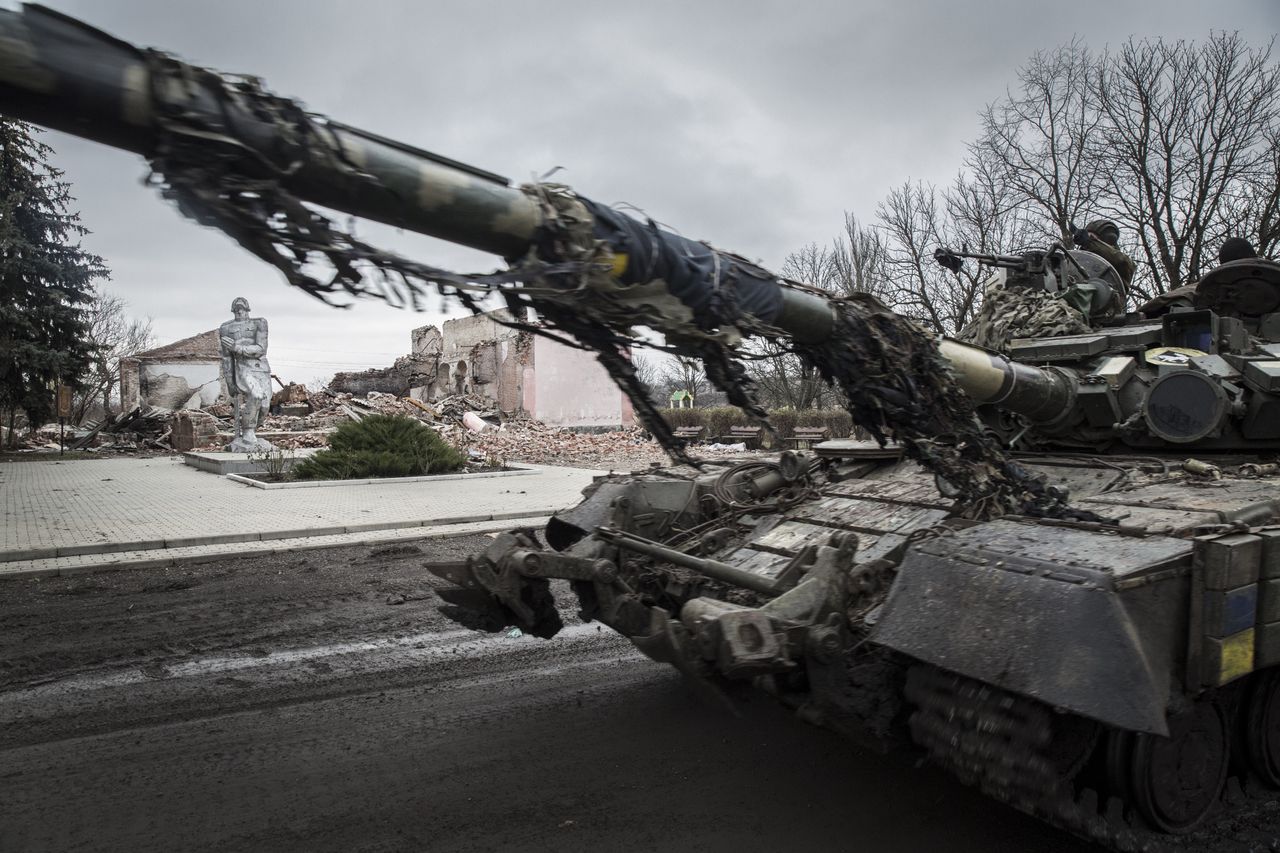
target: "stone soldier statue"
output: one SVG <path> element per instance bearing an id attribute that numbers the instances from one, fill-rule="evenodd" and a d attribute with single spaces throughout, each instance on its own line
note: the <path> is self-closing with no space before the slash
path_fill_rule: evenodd
<path id="1" fill-rule="evenodd" d="M 272 445 L 256 436 L 256 430 L 260 421 L 268 412 L 271 397 L 270 368 L 265 356 L 268 342 L 268 325 L 264 318 L 250 318 L 250 305 L 244 297 L 237 297 L 231 307 L 235 319 L 222 323 L 219 330 L 222 376 L 233 404 L 234 438 L 225 449 L 231 452 L 260 452 L 274 449 Z"/>

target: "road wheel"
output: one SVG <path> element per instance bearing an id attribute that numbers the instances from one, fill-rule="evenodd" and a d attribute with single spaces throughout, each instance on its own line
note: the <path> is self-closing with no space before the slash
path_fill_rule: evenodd
<path id="1" fill-rule="evenodd" d="M 1120 730 L 1109 730 L 1105 737 L 1103 770 L 1104 768 L 1106 793 L 1112 797 L 1118 797 L 1126 802 L 1132 799 L 1131 773 L 1134 737 L 1134 732 Z"/>
<path id="2" fill-rule="evenodd" d="M 1147 734 L 1137 734 L 1134 739 L 1130 778 L 1134 805 L 1152 827 L 1167 833 L 1185 833 L 1196 827 L 1216 804 L 1224 786 L 1230 760 L 1230 735 L 1225 715 L 1215 702 L 1203 699 L 1187 711 L 1169 719 L 1170 736 L 1166 738 Z"/>

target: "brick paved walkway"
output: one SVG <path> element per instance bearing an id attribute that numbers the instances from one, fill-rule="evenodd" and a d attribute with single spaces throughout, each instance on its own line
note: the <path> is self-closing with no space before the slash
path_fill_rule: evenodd
<path id="1" fill-rule="evenodd" d="M 184 465 L 177 456 L 143 459 L 0 462 L 0 569 L 6 562 L 264 540 L 336 535 L 460 522 L 545 515 L 574 504 L 596 471 L 539 466 L 534 474 L 514 477 L 279 490 L 258 490 Z"/>
<path id="2" fill-rule="evenodd" d="M 543 527 L 550 518 L 544 516 L 441 525 L 430 525 L 330 535 L 234 542 L 196 546 L 181 546 L 159 549 L 119 551 L 83 555 L 0 562 L 0 580 L 19 578 L 75 575 L 123 567 L 136 568 L 158 568 L 203 563 L 229 558 L 255 556 L 357 545 L 382 545 L 504 531 L 517 526 Z"/>

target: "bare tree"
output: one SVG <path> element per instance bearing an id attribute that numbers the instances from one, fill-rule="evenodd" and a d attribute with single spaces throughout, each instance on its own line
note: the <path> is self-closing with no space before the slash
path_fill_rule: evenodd
<path id="1" fill-rule="evenodd" d="M 886 293 L 887 277 L 886 267 L 887 251 L 880 233 L 874 229 L 862 225 L 852 213 L 846 212 L 843 231 L 834 241 L 830 254 L 831 277 L 829 289 L 845 296 L 859 292 L 882 296 Z"/>
<path id="2" fill-rule="evenodd" d="M 1203 43 L 1130 40 L 1104 62 L 1097 80 L 1098 104 L 1105 120 L 1096 158 L 1104 165 L 1110 188 L 1106 200 L 1116 215 L 1134 225 L 1152 279 L 1135 283 L 1145 297 L 1188 283 L 1216 261 L 1216 247 L 1223 239 L 1241 231 L 1270 245 L 1274 239 L 1277 123 L 1280 116 L 1280 68 L 1271 62 L 1272 45 L 1259 50 L 1250 49 L 1236 33 L 1217 33 Z M 1256 222 L 1241 221 L 1242 210 L 1258 217 Z"/>
<path id="3" fill-rule="evenodd" d="M 639 382 L 649 391 L 649 396 L 659 403 L 664 402 L 660 399 L 664 383 L 663 370 L 658 360 L 653 357 L 638 353 L 632 353 L 632 364 Z"/>
<path id="4" fill-rule="evenodd" d="M 1233 228 L 1233 233 L 1252 239 L 1260 255 L 1273 258 L 1280 250 L 1280 127 L 1273 127 L 1267 134 L 1264 144 L 1268 156 L 1261 158 L 1253 174 L 1248 178 L 1237 209 L 1239 221 Z"/>
<path id="5" fill-rule="evenodd" d="M 786 346 L 774 341 L 761 341 L 755 345 L 753 357 L 746 361 L 748 373 L 756 384 L 762 401 L 767 407 L 805 410 L 824 407 L 834 397 L 834 393 L 817 371 L 805 364 Z"/>
<path id="6" fill-rule="evenodd" d="M 118 389 L 120 378 L 120 360 L 150 348 L 154 343 L 151 318 L 136 318 L 128 314 L 128 304 L 117 296 L 98 289 L 85 313 L 88 324 L 88 338 L 92 345 L 93 355 L 88 372 L 83 378 L 82 389 L 73 399 L 73 422 L 81 423 L 95 405 L 100 403 L 104 412 L 109 414 Z"/>
<path id="7" fill-rule="evenodd" d="M 1097 61 L 1078 39 L 1051 52 L 1037 52 L 1018 73 L 1018 88 L 981 111 L 982 133 L 971 147 L 966 165 L 971 173 L 987 172 L 1010 190 L 1002 195 L 1012 204 L 1040 218 L 1064 240 L 1070 240 L 1074 224 L 1089 220 L 1106 188 L 1105 166 L 1097 159 L 1095 149 L 1102 116 L 1097 107 Z"/>
<path id="8" fill-rule="evenodd" d="M 989 158 L 971 158 L 967 170 L 959 174 L 944 195 L 946 213 L 944 231 L 955 247 L 966 247 L 977 252 L 992 254 L 1006 253 L 1033 246 L 1041 246 L 1056 237 L 1057 226 L 1047 220 L 1035 206 L 1026 204 L 1020 190 L 1009 184 L 1001 166 Z"/>
<path id="9" fill-rule="evenodd" d="M 941 197 L 934 187 L 918 182 L 907 182 L 891 192 L 877 208 L 886 249 L 884 265 L 887 277 L 885 296 L 891 307 L 941 334 L 955 334 L 972 319 L 981 302 L 982 278 L 977 271 L 967 269 L 960 275 L 949 273 L 936 263 L 932 254 L 938 246 L 956 242 L 957 230 L 948 219 L 947 196 Z"/>
<path id="10" fill-rule="evenodd" d="M 833 252 L 814 243 L 809 243 L 798 250 L 787 255 L 782 264 L 780 271 L 783 277 L 815 287 L 826 289 L 830 289 L 835 280 L 836 270 L 834 263 Z"/>
<path id="11" fill-rule="evenodd" d="M 684 391 L 692 397 L 695 402 L 703 393 L 711 387 L 699 359 L 690 357 L 674 356 L 667 365 L 663 374 L 663 378 L 668 392 Z"/>
<path id="12" fill-rule="evenodd" d="M 955 334 L 976 317 L 987 272 L 973 264 L 951 274 L 934 263 L 933 252 L 941 244 L 987 253 L 1005 253 L 1072 239 L 1076 227 L 1103 216 L 1115 219 L 1139 263 L 1131 292 L 1138 301 L 1193 280 L 1216 262 L 1216 250 L 1228 236 L 1248 237 L 1265 257 L 1280 251 L 1280 69 L 1272 59 L 1273 43 L 1250 49 L 1237 34 L 1217 33 L 1202 43 L 1130 40 L 1117 51 L 1092 54 L 1077 39 L 1051 52 L 1036 53 L 1018 73 L 1017 85 L 982 111 L 982 135 L 971 145 L 961 173 L 945 191 L 921 182 L 905 181 L 878 204 L 875 221 L 868 227 L 846 212 L 843 231 L 828 250 L 812 244 L 788 258 L 787 276 L 841 293 L 871 292 L 891 307 L 942 334 Z M 799 395 L 800 377 L 782 350 L 763 349 L 753 375 L 779 404 Z"/>

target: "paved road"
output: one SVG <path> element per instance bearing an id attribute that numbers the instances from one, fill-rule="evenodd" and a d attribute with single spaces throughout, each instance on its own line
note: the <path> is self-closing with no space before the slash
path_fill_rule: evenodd
<path id="1" fill-rule="evenodd" d="M 321 653 L 293 665 L 308 689 L 284 702 L 265 702 L 251 684 L 269 675 L 252 667 L 191 673 L 186 684 L 148 696 L 133 723 L 88 736 L 50 739 L 4 750 L 0 790 L 7 817 L 0 829 L 0 848 L 7 851 L 86 850 L 137 851 L 209 850 L 336 851 L 482 850 L 650 850 L 1069 851 L 1076 844 L 904 760 L 867 754 L 762 702 L 736 720 L 704 705 L 687 691 L 678 676 L 587 630 L 557 644 L 496 639 L 461 652 L 486 659 L 484 671 L 463 666 L 444 679 L 430 669 L 440 658 L 423 654 L 417 683 L 405 684 L 401 674 L 357 689 L 317 673 L 333 661 Z M 77 683 L 78 702 L 98 706 L 126 700 L 123 683 Z M 211 706 L 167 720 L 162 708 L 190 690 Z M 411 654 L 401 664 L 416 668 Z"/>
<path id="2" fill-rule="evenodd" d="M 120 562 L 119 552 L 141 553 L 195 546 L 219 553 L 227 543 L 357 534 L 368 531 L 500 518 L 546 515 L 579 502 L 581 491 L 599 471 L 531 465 L 533 471 L 516 476 L 467 478 L 425 482 L 330 486 L 321 488 L 260 490 L 185 465 L 176 457 L 0 462 L 0 577 L 8 570 L 72 568 Z"/>
<path id="3" fill-rule="evenodd" d="M 876 756 L 800 721 L 762 697 L 747 705 L 738 719 L 705 704 L 668 668 L 646 661 L 617 637 L 580 624 L 550 642 L 471 632 L 441 618 L 421 576 L 420 558 L 447 558 L 484 540 L 439 542 L 436 552 L 355 549 L 197 567 L 164 575 L 128 570 L 76 579 L 12 582 L 0 608 L 0 646 L 13 651 L 0 665 L 0 851 L 221 851 L 622 850 L 1078 851 L 1082 846 L 901 756 Z"/>

